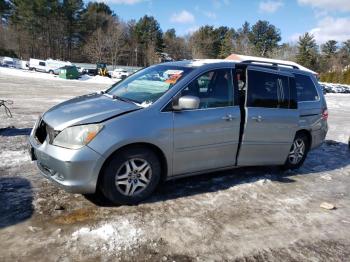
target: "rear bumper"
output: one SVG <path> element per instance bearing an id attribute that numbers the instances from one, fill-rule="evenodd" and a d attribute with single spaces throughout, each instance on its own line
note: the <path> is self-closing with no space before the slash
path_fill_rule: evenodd
<path id="1" fill-rule="evenodd" d="M 54 183 L 68 192 L 86 194 L 95 192 L 99 173 L 105 159 L 99 154 L 87 146 L 84 147 L 78 150 L 73 150 L 59 147 L 48 144 L 45 140 L 44 144 L 39 144 L 31 135 L 29 142 L 36 160 L 38 168 L 43 176 L 54 182 Z"/>
<path id="2" fill-rule="evenodd" d="M 318 130 L 314 130 L 311 132 L 312 138 L 312 142 L 311 149 L 313 149 L 319 147 L 325 140 L 327 134 L 328 128 L 328 126 L 327 125 L 322 128 Z"/>

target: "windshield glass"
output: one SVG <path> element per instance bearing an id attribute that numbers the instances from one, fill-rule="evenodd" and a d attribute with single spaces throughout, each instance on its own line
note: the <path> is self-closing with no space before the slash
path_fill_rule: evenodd
<path id="1" fill-rule="evenodd" d="M 142 106 L 148 106 L 155 102 L 159 98 L 173 86 L 174 86 L 176 82 L 190 72 L 193 68 L 180 67 L 176 66 L 164 65 L 158 65 L 156 66 L 150 67 L 139 71 L 122 81 L 112 86 L 107 92 L 108 94 L 113 95 L 122 99 L 129 100 L 134 102 Z"/>

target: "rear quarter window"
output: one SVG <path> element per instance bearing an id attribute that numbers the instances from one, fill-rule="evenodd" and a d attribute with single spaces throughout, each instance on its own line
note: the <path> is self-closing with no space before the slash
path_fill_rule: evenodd
<path id="1" fill-rule="evenodd" d="M 299 102 L 306 101 L 317 101 L 319 100 L 319 96 L 316 89 L 315 85 L 310 76 L 295 74 L 295 82 L 296 86 L 297 98 Z"/>

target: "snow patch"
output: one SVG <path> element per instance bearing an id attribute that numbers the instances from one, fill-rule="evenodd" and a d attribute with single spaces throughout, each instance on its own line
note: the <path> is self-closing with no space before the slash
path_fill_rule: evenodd
<path id="1" fill-rule="evenodd" d="M 22 164 L 22 163 L 30 160 L 30 159 L 28 154 L 26 150 L 18 151 L 5 150 L 0 152 L 0 157 L 1 161 L 0 163 L 0 167 L 9 166 L 16 166 Z"/>
<path id="2" fill-rule="evenodd" d="M 137 103 L 135 104 L 144 108 L 149 107 L 151 105 L 152 105 L 153 102 L 149 101 L 145 101 L 141 103 Z"/>
<path id="3" fill-rule="evenodd" d="M 72 233 L 72 240 L 70 244 L 82 245 L 87 246 L 95 250 L 103 250 L 108 252 L 122 250 L 128 250 L 138 244 L 143 234 L 142 230 L 138 228 L 133 225 L 126 219 L 125 219 L 118 222 L 108 223 L 100 225 L 96 227 L 83 227 L 76 231 Z"/>
<path id="4" fill-rule="evenodd" d="M 113 84 L 120 81 L 121 79 L 112 78 L 100 76 L 99 75 L 95 76 L 83 75 L 76 81 L 82 81 L 90 83 L 96 83 Z"/>

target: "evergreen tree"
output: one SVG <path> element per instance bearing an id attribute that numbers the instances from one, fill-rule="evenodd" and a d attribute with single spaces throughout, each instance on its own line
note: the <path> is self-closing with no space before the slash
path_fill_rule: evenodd
<path id="1" fill-rule="evenodd" d="M 333 40 L 331 40 L 327 41 L 325 44 L 324 43 L 321 47 L 322 52 L 328 57 L 330 57 L 336 54 L 337 48 L 337 41 Z"/>
<path id="2" fill-rule="evenodd" d="M 278 47 L 278 42 L 281 41 L 281 34 L 279 29 L 278 29 L 267 21 L 263 21 L 259 20 L 256 24 L 253 25 L 250 33 L 249 34 L 249 40 L 254 47 L 255 50 L 258 55 L 264 57 L 269 55 L 269 54 L 273 49 Z"/>
<path id="3" fill-rule="evenodd" d="M 81 38 L 81 32 L 80 28 L 81 24 L 80 22 L 81 20 L 81 16 L 84 10 L 84 4 L 82 0 L 63 0 L 62 5 L 62 12 L 64 16 L 66 24 L 66 33 L 67 41 L 68 47 L 67 45 L 68 53 L 67 57 L 70 61 L 72 54 L 72 44 L 75 43 L 77 44 Z"/>
<path id="4" fill-rule="evenodd" d="M 185 39 L 181 37 L 176 36 L 176 32 L 173 28 L 166 31 L 163 36 L 164 46 L 164 52 L 168 53 L 174 60 L 179 60 L 189 58 L 191 57 L 188 54 L 188 50 Z"/>
<path id="5" fill-rule="evenodd" d="M 311 69 L 316 70 L 317 66 L 316 67 L 317 57 L 317 45 L 315 40 L 313 36 L 308 33 L 305 33 L 305 34 L 299 37 L 298 46 L 298 52 L 296 58 L 297 62 L 302 65 L 306 67 Z"/>
<path id="6" fill-rule="evenodd" d="M 86 38 L 90 36 L 95 31 L 100 28 L 104 30 L 108 27 L 109 18 L 115 14 L 112 11 L 109 6 L 102 2 L 89 2 L 84 11 L 81 15 L 81 29 L 84 37 Z"/>
<path id="7" fill-rule="evenodd" d="M 156 62 L 158 57 L 158 53 L 162 51 L 164 47 L 163 44 L 163 34 L 159 24 L 157 20 L 153 16 L 149 16 L 145 15 L 144 17 L 140 18 L 140 20 L 136 23 L 135 28 L 135 34 L 138 45 L 139 58 L 143 66 L 147 66 Z"/>
<path id="8" fill-rule="evenodd" d="M 222 45 L 225 38 L 226 33 L 231 29 L 225 26 L 221 26 L 213 30 L 214 37 L 213 48 L 215 54 L 215 58 L 218 58 L 220 55 Z"/>
<path id="9" fill-rule="evenodd" d="M 215 31 L 214 27 L 206 25 L 201 27 L 195 32 L 194 32 L 190 38 L 190 43 L 192 50 L 192 54 L 194 58 L 217 58 L 218 54 L 218 51 L 216 47 L 216 44 L 218 40 Z"/>
<path id="10" fill-rule="evenodd" d="M 221 46 L 219 56 L 219 58 L 225 58 L 232 54 L 234 50 L 234 36 L 235 34 L 233 28 L 225 33 L 225 35 L 221 42 Z"/>

